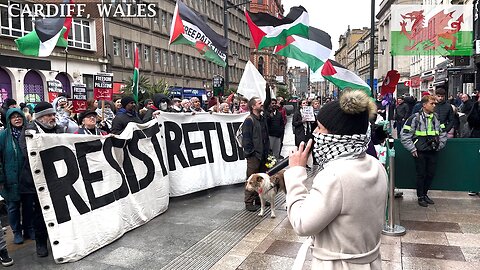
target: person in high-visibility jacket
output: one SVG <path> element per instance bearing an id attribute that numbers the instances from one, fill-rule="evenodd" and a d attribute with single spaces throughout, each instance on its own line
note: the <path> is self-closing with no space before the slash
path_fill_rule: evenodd
<path id="1" fill-rule="evenodd" d="M 416 166 L 417 183 L 417 190 L 418 204 L 423 207 L 427 207 L 429 203 L 434 205 L 434 201 L 428 197 L 428 190 L 430 189 L 435 172 L 438 152 L 446 145 L 447 137 L 444 125 L 440 123 L 438 116 L 434 111 L 437 100 L 435 96 L 428 95 L 421 98 L 422 110 L 410 116 L 404 125 L 402 130 L 401 141 L 405 148 L 411 153 L 414 158 Z"/>

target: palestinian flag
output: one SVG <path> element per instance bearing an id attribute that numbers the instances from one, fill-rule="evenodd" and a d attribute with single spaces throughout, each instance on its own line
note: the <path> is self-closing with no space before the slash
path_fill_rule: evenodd
<path id="1" fill-rule="evenodd" d="M 326 61 L 322 69 L 321 73 L 324 78 L 329 81 L 342 90 L 348 88 L 365 91 L 368 95 L 372 95 L 371 94 L 370 86 L 363 80 L 359 76 L 352 72 L 333 60 L 329 59 L 330 60 Z"/>
<path id="2" fill-rule="evenodd" d="M 26 35 L 15 40 L 18 50 L 24 55 L 30 56 L 47 57 L 53 52 L 55 46 L 68 47 L 67 39 L 69 30 L 70 30 L 72 19 L 70 18 L 56 18 L 47 18 L 34 20 L 34 30 Z M 66 0 L 64 3 L 73 3 L 73 1 Z"/>
<path id="3" fill-rule="evenodd" d="M 138 46 L 135 46 L 134 61 L 134 68 L 133 79 L 132 77 L 133 84 L 132 91 L 135 102 L 138 104 L 138 98 L 139 78 L 139 51 Z"/>
<path id="4" fill-rule="evenodd" d="M 206 59 L 224 67 L 226 66 L 226 55 L 228 43 L 228 40 L 223 37 L 212 30 L 201 17 L 199 14 L 189 8 L 181 1 L 177 1 L 176 7 L 175 7 L 173 20 L 170 32 L 170 37 L 169 44 L 185 44 L 196 48 Z"/>
<path id="5" fill-rule="evenodd" d="M 245 9 L 245 14 L 252 38 L 257 49 L 261 49 L 267 47 L 272 47 L 278 45 L 286 45 L 288 36 L 296 35 L 301 37 L 308 38 L 309 32 L 309 17 L 307 11 L 301 6 L 296 7 L 292 7 L 288 15 L 281 19 L 273 16 L 267 13 L 252 13 L 246 10 Z"/>
<path id="6" fill-rule="evenodd" d="M 309 27 L 309 37 L 308 39 L 298 36 L 291 36 L 287 37 L 287 43 L 284 45 L 278 45 L 275 49 L 275 54 L 295 59 L 307 64 L 315 73 L 328 59 L 332 50 L 332 45 L 331 38 L 329 34 L 319 29 L 313 27 Z"/>

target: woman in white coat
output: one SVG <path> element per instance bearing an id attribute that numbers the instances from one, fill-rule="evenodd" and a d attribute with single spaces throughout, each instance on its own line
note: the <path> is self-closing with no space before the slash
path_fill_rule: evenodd
<path id="1" fill-rule="evenodd" d="M 296 233 L 301 236 L 311 236 L 312 244 L 312 269 L 381 269 L 380 246 L 381 233 L 384 224 L 387 189 L 387 174 L 381 163 L 373 157 L 365 153 L 370 139 L 368 130 L 369 118 L 376 112 L 376 105 L 364 91 L 348 90 L 343 92 L 340 100 L 331 102 L 323 106 L 317 115 L 318 126 L 314 133 L 314 140 L 309 140 L 306 146 L 303 142 L 289 158 L 289 168 L 285 173 L 285 181 L 287 192 L 288 217 Z M 311 190 L 306 189 L 305 182 L 307 178 L 306 163 L 312 144 L 314 157 L 321 167 L 321 171 L 315 176 Z"/>

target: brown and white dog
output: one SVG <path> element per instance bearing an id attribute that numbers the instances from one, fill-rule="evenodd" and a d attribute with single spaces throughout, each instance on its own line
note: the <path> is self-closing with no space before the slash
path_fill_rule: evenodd
<path id="1" fill-rule="evenodd" d="M 270 202 L 271 206 L 271 218 L 275 218 L 275 198 L 276 194 L 280 191 L 286 193 L 284 178 L 284 174 L 285 170 L 282 170 L 271 176 L 265 173 L 257 173 L 253 174 L 247 179 L 246 188 L 249 191 L 256 191 L 259 195 L 261 206 L 259 217 L 264 215 L 266 201 Z"/>

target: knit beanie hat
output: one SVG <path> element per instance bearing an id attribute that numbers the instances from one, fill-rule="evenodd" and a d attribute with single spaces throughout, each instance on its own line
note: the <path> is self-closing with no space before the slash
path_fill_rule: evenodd
<path id="1" fill-rule="evenodd" d="M 317 120 L 332 134 L 343 135 L 366 134 L 369 123 L 369 118 L 375 114 L 376 110 L 376 106 L 372 99 L 364 92 L 359 90 L 344 90 L 339 100 L 333 101 L 326 104 L 321 108 L 317 115 Z"/>
<path id="2" fill-rule="evenodd" d="M 134 97 L 129 96 L 123 97 L 121 100 L 121 104 L 124 109 L 126 106 L 127 105 L 131 102 L 135 102 L 136 101 L 132 98 Z"/>
<path id="3" fill-rule="evenodd" d="M 52 105 L 53 104 L 47 103 L 49 102 L 42 101 L 35 106 L 34 110 L 35 114 L 35 118 L 39 118 L 45 115 L 50 114 L 55 114 L 56 112 Z"/>
<path id="4" fill-rule="evenodd" d="M 10 98 L 6 98 L 3 103 L 4 104 L 4 108 L 8 108 L 12 105 L 16 105 L 17 103 L 15 99 Z"/>

